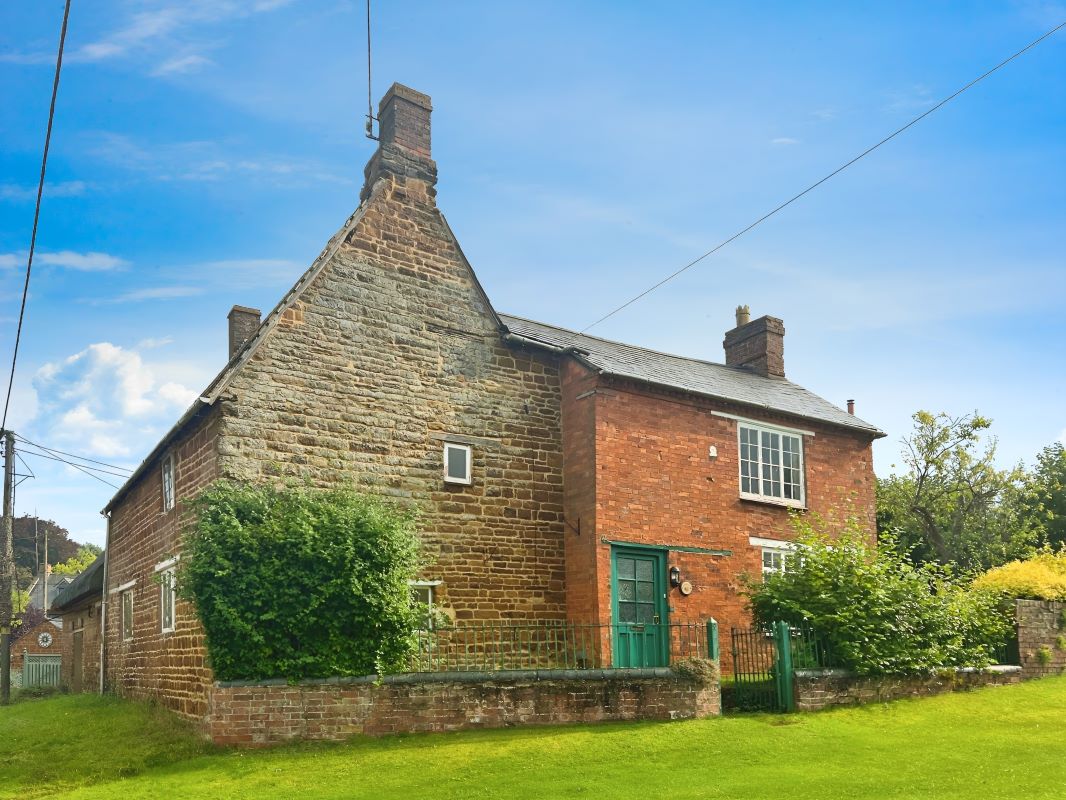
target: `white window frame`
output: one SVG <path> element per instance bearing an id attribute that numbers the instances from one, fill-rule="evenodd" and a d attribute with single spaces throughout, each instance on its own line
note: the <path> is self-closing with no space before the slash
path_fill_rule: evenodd
<path id="1" fill-rule="evenodd" d="M 805 448 L 804 431 L 738 419 L 737 424 L 738 487 L 740 498 L 795 508 L 806 508 Z M 762 438 L 763 433 L 781 436 L 786 436 L 796 439 L 799 444 L 799 463 L 797 469 L 799 476 L 799 498 L 784 498 L 784 464 L 777 465 L 781 473 L 779 481 L 782 487 L 782 497 L 762 493 L 763 483 Z M 758 442 L 756 446 L 758 471 L 757 484 L 758 492 L 743 491 L 744 468 L 742 435 L 745 429 L 754 430 L 758 435 Z M 785 452 L 781 446 L 780 453 Z"/>
<path id="2" fill-rule="evenodd" d="M 472 485 L 472 448 L 470 445 L 453 442 L 445 442 L 443 446 L 443 459 L 444 481 L 447 483 L 466 485 Z M 465 476 L 461 478 L 450 475 L 448 470 L 449 460 L 449 451 L 453 449 L 457 449 L 465 451 L 466 457 L 466 471 Z"/>
<path id="3" fill-rule="evenodd" d="M 132 587 L 131 587 L 119 593 L 120 603 L 120 628 L 122 641 L 129 641 L 133 639 L 133 599 L 134 599 Z"/>
<path id="4" fill-rule="evenodd" d="M 790 562 L 797 558 L 801 558 L 800 551 L 801 547 L 795 543 L 784 540 L 779 540 L 753 536 L 749 536 L 749 545 L 760 550 L 760 567 L 764 580 L 768 574 L 779 574 L 788 571 Z M 782 566 L 780 570 L 773 568 L 767 568 L 765 562 L 765 555 L 768 553 L 780 554 Z"/>
<path id="5" fill-rule="evenodd" d="M 443 583 L 439 580 L 409 580 L 408 585 L 411 590 L 420 589 L 425 589 L 427 596 L 427 623 L 431 631 L 434 627 L 433 622 L 434 618 L 435 598 L 436 588 Z"/>
<path id="6" fill-rule="evenodd" d="M 161 633 L 174 633 L 176 618 L 176 569 L 172 566 L 160 571 L 160 613 Z M 168 607 L 169 609 L 169 620 L 168 617 Z"/>
<path id="7" fill-rule="evenodd" d="M 176 499 L 176 476 L 175 459 L 173 453 L 169 453 L 163 458 L 161 466 L 161 474 L 163 501 L 163 513 L 167 513 L 174 508 Z"/>

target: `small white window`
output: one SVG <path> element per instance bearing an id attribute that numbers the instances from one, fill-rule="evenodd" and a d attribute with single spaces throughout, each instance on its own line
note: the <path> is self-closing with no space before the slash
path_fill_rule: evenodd
<path id="1" fill-rule="evenodd" d="M 740 423 L 738 427 L 739 436 L 740 494 L 744 498 L 766 500 L 796 507 L 804 507 L 803 448 L 802 436 L 797 433 L 790 433 L 783 430 Z"/>
<path id="2" fill-rule="evenodd" d="M 160 575 L 161 591 L 161 629 L 163 633 L 175 631 L 176 584 L 174 568 L 164 570 Z"/>
<path id="3" fill-rule="evenodd" d="M 788 571 L 790 560 L 794 557 L 793 553 L 783 549 L 771 548 L 762 548 L 762 572 L 764 576 L 771 574 L 781 574 Z"/>
<path id="4" fill-rule="evenodd" d="M 431 631 L 434 627 L 434 606 L 436 587 L 440 585 L 440 581 L 409 581 L 411 601 L 424 609 L 425 617 L 421 621 L 421 629 Z"/>
<path id="5" fill-rule="evenodd" d="M 123 641 L 130 641 L 133 637 L 133 590 L 129 589 L 121 593 L 121 629 Z"/>
<path id="6" fill-rule="evenodd" d="M 175 506 L 174 459 L 173 455 L 169 454 L 163 459 L 162 468 L 163 512 L 168 512 Z"/>
<path id="7" fill-rule="evenodd" d="M 472 448 L 467 445 L 451 443 L 445 443 L 443 452 L 444 458 L 444 482 L 470 485 L 472 483 L 471 474 Z"/>

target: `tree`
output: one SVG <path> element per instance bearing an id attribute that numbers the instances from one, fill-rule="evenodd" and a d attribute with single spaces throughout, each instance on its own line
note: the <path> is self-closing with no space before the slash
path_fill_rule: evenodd
<path id="1" fill-rule="evenodd" d="M 1024 504 L 1028 486 L 1025 472 L 1020 466 L 1002 471 L 995 466 L 996 439 L 984 436 L 992 421 L 976 413 L 957 417 L 918 410 L 912 417 L 915 424 L 912 434 L 903 439 L 903 460 L 908 472 L 877 481 L 877 528 L 916 563 L 934 562 L 946 565 L 954 564 L 968 571 L 981 570 L 1032 554 L 1040 538 L 1040 529 Z"/>
<path id="2" fill-rule="evenodd" d="M 25 588 L 29 582 L 22 582 L 38 572 L 46 531 L 48 538 L 48 564 L 58 564 L 64 562 L 77 555 L 81 545 L 71 539 L 68 531 L 53 521 L 35 517 L 29 514 L 13 519 L 13 553 L 20 587 Z"/>
<path id="3" fill-rule="evenodd" d="M 1030 476 L 1026 504 L 1034 523 L 1040 525 L 1044 531 L 1045 541 L 1054 548 L 1060 549 L 1066 547 L 1066 448 L 1060 441 L 1046 447 L 1038 454 L 1036 466 Z"/>
<path id="4" fill-rule="evenodd" d="M 76 575 L 88 568 L 102 552 L 101 548 L 95 545 L 89 544 L 83 544 L 75 556 L 62 563 L 55 565 L 52 569 L 53 574 L 60 575 Z"/>

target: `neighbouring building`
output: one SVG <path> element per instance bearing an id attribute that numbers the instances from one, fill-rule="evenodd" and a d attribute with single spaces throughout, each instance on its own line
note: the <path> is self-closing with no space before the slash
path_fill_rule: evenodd
<path id="1" fill-rule="evenodd" d="M 61 594 L 56 597 L 50 613 L 62 619 L 63 632 L 60 651 L 62 656 L 61 673 L 61 684 L 73 692 L 98 692 L 101 684 L 100 664 L 101 660 L 101 612 L 103 597 L 105 557 L 101 555 L 88 567 L 67 585 Z"/>
<path id="2" fill-rule="evenodd" d="M 27 590 L 27 605 L 36 608 L 50 614 L 52 605 L 57 597 L 73 580 L 75 576 L 71 575 L 56 575 L 49 569 L 42 569 L 38 575 L 33 578 Z"/>
<path id="3" fill-rule="evenodd" d="M 432 562 L 417 590 L 458 624 L 483 621 L 581 621 L 610 623 L 631 638 L 651 621 L 717 619 L 724 628 L 748 621 L 740 593 L 742 577 L 785 567 L 792 549 L 789 512 L 806 508 L 836 525 L 855 515 L 874 536 L 874 481 L 870 444 L 882 431 L 785 379 L 782 320 L 765 316 L 751 321 L 743 307 L 725 335 L 725 365 L 670 355 L 496 313 L 436 203 L 436 167 L 430 153 L 430 97 L 395 84 L 380 103 L 380 146 L 367 165 L 360 206 L 270 314 L 235 305 L 229 316 L 229 361 L 108 504 L 104 670 L 106 686 L 124 696 L 154 697 L 185 716 L 204 718 L 213 681 L 195 611 L 174 593 L 173 574 L 181 556 L 182 508 L 217 477 L 250 482 L 300 477 L 322 487 L 344 481 L 422 508 L 425 546 Z M 623 665 L 628 642 L 615 638 L 613 661 Z"/>
<path id="4" fill-rule="evenodd" d="M 25 668 L 28 662 L 33 662 L 39 667 L 34 673 L 33 683 L 44 675 L 50 680 L 54 674 L 54 670 L 39 668 L 49 666 L 49 662 L 59 662 L 62 650 L 63 632 L 58 621 L 45 619 L 33 627 L 19 633 L 11 642 L 10 659 L 10 666 L 14 684 L 19 687 L 23 686 L 23 677 L 26 673 Z"/>

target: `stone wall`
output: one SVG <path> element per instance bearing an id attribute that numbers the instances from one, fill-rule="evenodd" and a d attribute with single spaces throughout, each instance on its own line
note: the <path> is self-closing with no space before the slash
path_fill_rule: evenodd
<path id="1" fill-rule="evenodd" d="M 222 745 L 264 746 L 296 739 L 340 740 L 359 734 L 376 736 L 395 733 L 436 732 L 529 725 L 584 723 L 623 720 L 666 720 L 701 718 L 720 714 L 719 683 L 705 686 L 678 676 L 667 669 L 645 670 L 548 671 L 500 674 L 455 674 L 387 676 L 379 683 L 376 677 L 290 685 L 276 681 L 257 685 L 215 683 L 205 730 L 210 739 Z"/>
<path id="2" fill-rule="evenodd" d="M 164 513 L 160 463 L 150 465 L 112 510 L 110 522 L 106 623 L 106 685 L 109 690 L 126 697 L 156 700 L 187 718 L 200 719 L 206 712 L 207 692 L 213 678 L 206 662 L 203 631 L 192 604 L 179 598 L 175 611 L 175 631 L 161 632 L 161 592 L 156 565 L 180 553 L 183 515 L 188 501 L 218 476 L 217 463 L 218 409 L 206 410 L 165 452 L 174 456 L 176 507 Z M 128 586 L 133 593 L 133 638 L 125 641 L 122 636 L 118 587 Z"/>
<path id="3" fill-rule="evenodd" d="M 1016 600 L 1016 616 L 1019 654 L 1023 678 L 1028 679 L 1063 673 L 1066 669 L 1066 602 L 1025 600 Z"/>
<path id="4" fill-rule="evenodd" d="M 794 684 L 796 710 L 801 711 L 813 711 L 831 707 L 890 701 L 910 697 L 921 697 L 988 686 L 1015 684 L 1023 678 L 1021 668 L 1014 666 L 995 666 L 980 670 L 961 669 L 944 671 L 922 676 L 859 676 L 843 670 L 796 670 Z"/>
<path id="5" fill-rule="evenodd" d="M 61 682 L 68 690 L 94 693 L 99 691 L 100 685 L 99 665 L 100 661 L 100 624 L 101 602 L 94 602 L 82 608 L 63 615 L 63 624 Z M 81 687 L 75 686 L 75 642 L 80 639 L 81 652 L 80 664 L 81 672 Z"/>

